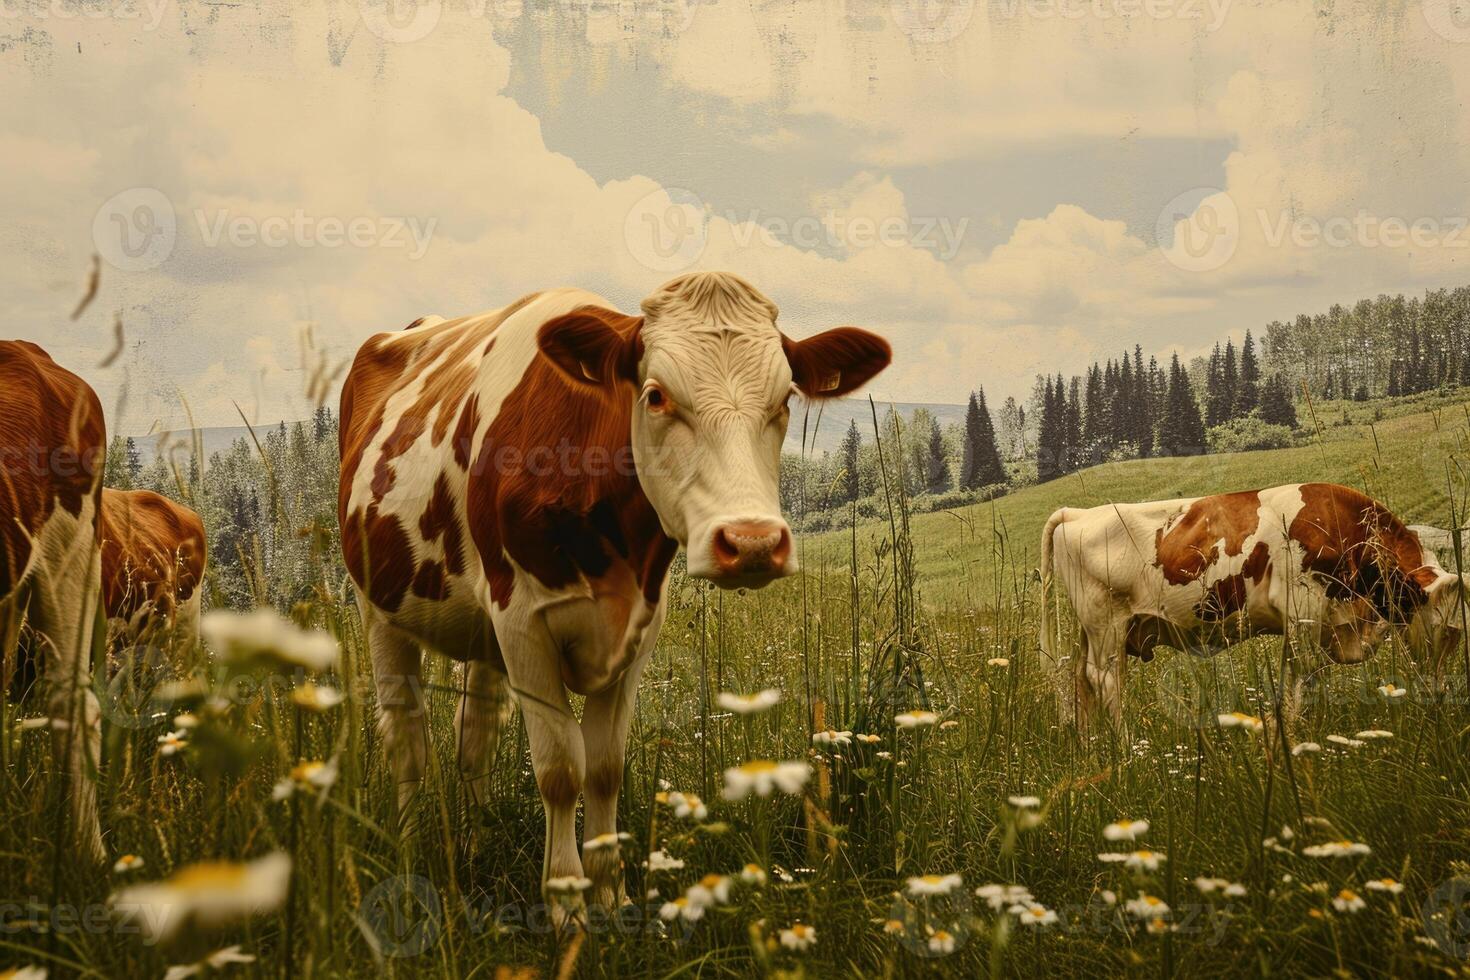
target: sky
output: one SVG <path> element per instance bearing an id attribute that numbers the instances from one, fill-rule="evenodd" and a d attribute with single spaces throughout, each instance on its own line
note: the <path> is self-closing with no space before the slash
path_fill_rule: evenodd
<path id="1" fill-rule="evenodd" d="M 728 269 L 748 279 L 781 307 L 780 327 L 797 337 L 852 323 L 890 338 L 896 361 L 870 388 L 880 400 L 957 403 L 982 385 L 993 402 L 1027 395 L 1038 371 L 1075 371 L 1139 342 L 1148 354 L 1192 356 L 1274 320 L 1371 296 L 1470 283 L 1470 0 L 1268 0 L 705 0 L 417 0 L 0 0 L 0 283 L 14 335 L 36 341 L 99 390 L 114 434 L 305 417 L 368 336 L 431 313 L 450 316 L 492 309 L 535 289 L 578 284 L 630 311 L 662 282 L 691 269 Z M 95 254 L 100 272 L 95 299 L 73 320 Z"/>

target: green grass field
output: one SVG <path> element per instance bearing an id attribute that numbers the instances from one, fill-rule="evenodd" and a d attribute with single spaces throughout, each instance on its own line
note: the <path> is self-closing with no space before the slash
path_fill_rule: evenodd
<path id="1" fill-rule="evenodd" d="M 621 807 L 627 891 L 638 900 L 615 923 L 599 916 L 577 937 L 552 932 L 539 891 L 543 822 L 523 733 L 514 719 L 500 743 L 491 806 L 471 808 L 454 774 L 452 727 L 458 672 L 437 661 L 426 673 L 435 742 L 414 839 L 400 843 L 354 606 L 336 581 L 294 616 L 340 637 L 344 659 L 329 680 L 349 695 L 342 705 L 315 714 L 292 701 L 293 678 L 278 669 L 207 667 L 199 650 L 178 657 L 219 701 L 195 691 L 177 705 L 114 695 L 106 740 L 103 821 L 111 853 L 141 856 L 141 868 L 93 873 L 53 846 L 62 817 L 45 735 L 7 712 L 0 782 L 0 895 L 20 897 L 4 910 L 0 967 L 35 963 L 59 975 L 150 977 L 235 943 L 256 960 L 222 968 L 238 977 L 383 975 L 399 977 L 636 976 L 1464 975 L 1470 953 L 1470 723 L 1462 668 L 1439 687 L 1399 648 L 1384 648 L 1364 667 L 1330 669 L 1288 732 L 1277 725 L 1283 644 L 1262 638 L 1207 662 L 1168 652 L 1128 672 L 1126 741 L 1111 732 L 1076 733 L 1059 723 L 1053 681 L 1036 652 L 1034 572 L 1040 527 L 1055 506 L 1193 495 L 1308 480 L 1349 482 L 1389 502 L 1406 520 L 1448 526 L 1465 493 L 1466 409 L 1457 402 L 1368 424 L 1337 425 L 1343 406 L 1324 406 L 1321 437 L 1303 448 L 1232 456 L 1109 464 L 963 511 L 895 520 L 801 542 L 804 574 L 755 594 L 723 594 L 676 577 L 668 620 L 639 698 Z M 108 895 L 202 861 L 254 859 L 278 850 L 293 858 L 290 893 L 277 909 L 153 942 L 108 911 Z M 808 761 L 814 772 L 801 794 L 722 800 L 724 769 L 755 759 Z M 709 874 L 736 875 L 727 897 L 693 922 L 661 920 L 660 908 Z M 332 785 L 274 801 L 272 789 L 299 759 L 335 762 Z M 718 692 L 783 691 L 769 712 L 743 717 L 719 709 Z M 159 740 L 186 706 L 200 719 L 180 751 L 164 755 Z M 697 793 L 709 807 L 706 820 L 682 819 L 657 796 Z M 877 736 L 878 742 L 814 747 L 811 734 L 828 728 Z M 1236 709 L 1264 719 L 1263 731 L 1219 727 L 1215 715 Z M 1135 842 L 1105 840 L 1105 828 L 1124 819 L 1149 823 Z M 1023 885 L 1034 904 L 989 901 L 988 885 Z M 815 945 L 794 950 L 780 936 L 798 922 L 815 928 Z M 918 708 L 937 713 L 936 725 L 903 729 L 894 716 Z M 174 886 L 232 880 L 228 866 L 188 875 Z M 683 865 L 649 870 L 646 857 L 657 849 Z M 758 865 L 765 883 L 739 881 L 746 864 Z M 1098 855 L 1147 849 L 1127 864 Z M 1388 680 L 1407 693 L 1392 699 L 1377 691 Z M 1009 804 L 1010 796 L 1036 796 L 1036 809 Z M 1241 886 L 1202 891 L 1200 877 Z M 1321 752 L 1284 751 L 1309 741 Z"/>

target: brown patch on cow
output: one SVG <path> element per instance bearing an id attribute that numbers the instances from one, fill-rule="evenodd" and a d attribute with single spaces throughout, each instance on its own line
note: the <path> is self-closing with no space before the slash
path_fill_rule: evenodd
<path id="1" fill-rule="evenodd" d="M 478 394 L 470 393 L 461 412 L 452 439 L 452 451 L 454 460 L 461 470 L 468 471 L 473 450 L 474 435 L 480 423 Z"/>
<path id="2" fill-rule="evenodd" d="M 1437 576 L 1423 564 L 1421 546 L 1416 536 L 1384 506 L 1351 487 L 1321 483 L 1300 485 L 1303 506 L 1289 528 L 1289 537 L 1303 549 L 1302 570 L 1321 582 L 1331 599 L 1364 602 L 1388 621 L 1404 625 L 1428 599 L 1427 588 Z"/>
<path id="3" fill-rule="evenodd" d="M 462 530 L 456 513 L 454 497 L 447 476 L 441 473 L 437 480 L 429 501 L 419 523 L 420 532 L 424 540 L 431 543 L 442 539 L 447 571 L 455 575 L 462 574 L 465 567 Z"/>
<path id="4" fill-rule="evenodd" d="M 1245 610 L 1251 585 L 1259 586 L 1267 574 L 1270 563 L 1270 548 L 1264 541 L 1258 541 L 1240 571 L 1216 582 L 1207 588 L 1196 613 L 1202 622 L 1218 622 Z"/>
<path id="5" fill-rule="evenodd" d="M 0 341 L 0 599 L 12 593 L 30 562 L 33 538 L 58 506 L 72 515 L 80 515 L 84 499 L 91 496 L 94 502 L 93 528 L 100 516 L 101 470 L 105 459 L 106 437 L 103 409 L 94 391 L 80 378 L 56 364 L 41 347 L 26 341 Z"/>
<path id="6" fill-rule="evenodd" d="M 357 585 L 366 591 L 372 602 L 382 609 L 392 613 L 398 609 L 415 573 L 415 565 L 411 542 L 399 519 L 392 515 L 382 515 L 375 504 L 354 511 L 342 525 L 342 538 L 345 564 Z"/>
<path id="7" fill-rule="evenodd" d="M 547 806 L 552 807 L 569 807 L 575 805 L 581 790 L 576 774 L 565 764 L 548 766 L 545 771 L 537 774 L 538 787 Z"/>
<path id="8" fill-rule="evenodd" d="M 384 335 L 370 339 L 361 347 L 344 382 L 340 405 L 339 447 L 341 458 L 338 511 L 349 570 L 360 587 L 364 583 L 360 575 L 373 570 L 387 584 L 372 591 L 400 598 L 414 572 L 407 537 L 397 519 L 378 516 L 376 506 L 397 483 L 393 461 L 407 451 L 428 431 L 435 445 L 441 443 L 471 388 L 476 368 L 469 356 L 509 317 L 540 295 L 530 293 L 467 330 L 464 320 L 452 320 L 424 326 L 422 317 L 412 325 L 412 336 Z M 380 444 L 387 402 L 396 393 L 413 384 L 425 370 L 422 390 Z M 349 515 L 353 479 L 376 448 L 371 485 L 373 500 L 365 512 Z M 405 546 L 399 558 L 379 555 L 375 546 L 364 564 L 362 547 L 377 544 L 387 547 Z M 455 447 L 456 458 L 469 455 Z M 430 414 L 434 412 L 433 428 L 429 430 Z"/>
<path id="9" fill-rule="evenodd" d="M 165 620 L 174 616 L 178 607 L 189 600 L 202 583 L 207 549 L 204 526 L 198 514 L 186 506 L 147 490 L 122 491 L 106 488 L 103 492 L 101 516 L 99 523 L 104 607 L 109 617 L 129 619 L 151 604 L 152 614 Z"/>
<path id="10" fill-rule="evenodd" d="M 677 544 L 666 536 L 634 473 L 630 441 L 631 415 L 636 393 L 632 383 L 621 373 L 608 371 L 602 384 L 586 384 L 570 378 L 544 354 L 538 352 L 515 388 L 508 394 L 482 440 L 470 476 L 467 511 L 470 529 L 495 601 L 502 609 L 508 605 L 513 585 L 512 561 L 552 590 L 562 588 L 585 576 L 588 580 L 604 577 L 616 559 L 626 562 L 648 602 L 656 602 Z M 641 319 L 594 307 L 584 307 L 573 316 L 596 316 L 631 343 L 642 323 Z"/>
<path id="11" fill-rule="evenodd" d="M 1155 562 L 1168 582 L 1175 585 L 1185 585 L 1198 580 L 1220 558 L 1222 542 L 1224 556 L 1236 556 L 1242 553 L 1245 541 L 1258 530 L 1259 491 L 1245 491 L 1201 498 L 1195 501 L 1175 520 L 1156 530 Z"/>
<path id="12" fill-rule="evenodd" d="M 449 590 L 443 567 L 438 561 L 427 561 L 420 565 L 411 585 L 412 593 L 421 598 L 437 601 L 445 599 L 449 596 Z"/>
<path id="13" fill-rule="evenodd" d="M 586 789 L 590 795 L 605 798 L 612 797 L 620 791 L 624 773 L 622 765 L 609 762 L 604 762 L 593 767 L 588 773 Z"/>

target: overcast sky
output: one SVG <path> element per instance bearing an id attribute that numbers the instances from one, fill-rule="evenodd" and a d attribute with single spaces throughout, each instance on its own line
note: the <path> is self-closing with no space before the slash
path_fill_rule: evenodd
<path id="1" fill-rule="evenodd" d="M 366 336 L 430 313 L 450 316 L 493 308 L 535 289 L 575 283 L 630 309 L 658 284 L 689 268 L 728 269 L 750 279 L 782 308 L 781 326 L 797 337 L 846 322 L 885 333 L 898 356 L 873 393 L 901 401 L 958 401 L 982 383 L 993 400 L 1026 393 L 1037 370 L 1074 370 L 1138 340 L 1147 352 L 1196 354 L 1223 335 L 1364 296 L 1470 283 L 1470 0 L 1393 3 L 1194 0 L 923 0 L 636 2 L 473 0 L 196 2 L 192 0 L 0 0 L 1 286 L 13 335 L 35 340 L 99 389 L 114 433 L 182 426 L 186 402 L 199 424 L 230 424 L 305 416 L 307 376 L 349 358 Z M 103 259 L 96 301 L 73 323 L 93 252 Z M 107 368 L 116 314 L 122 319 L 125 351 Z"/>

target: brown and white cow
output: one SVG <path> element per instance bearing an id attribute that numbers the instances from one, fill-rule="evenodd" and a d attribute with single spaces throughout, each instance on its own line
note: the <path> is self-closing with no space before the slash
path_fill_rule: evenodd
<path id="1" fill-rule="evenodd" d="M 673 280 L 643 301 L 641 316 L 623 314 L 599 296 L 571 287 L 533 294 L 494 312 L 451 320 L 424 318 L 406 330 L 374 336 L 362 347 L 343 386 L 339 515 L 346 563 L 358 589 L 379 695 L 380 724 L 399 785 L 400 815 L 406 814 L 425 767 L 428 740 L 419 687 L 421 647 L 467 662 L 457 718 L 459 769 L 475 799 L 481 799 L 505 705 L 505 678 L 521 706 L 548 823 L 544 879 L 584 873 L 574 831 L 577 801 L 585 798 L 584 839 L 613 833 L 635 688 L 664 616 L 667 571 L 679 545 L 687 548 L 689 574 L 728 587 L 757 587 L 796 570 L 790 533 L 778 507 L 778 468 L 792 391 L 820 398 L 846 394 L 874 377 L 891 359 L 885 340 L 848 326 L 795 342 L 776 329 L 776 306 L 733 274 L 695 273 Z M 595 849 L 585 855 L 594 903 L 612 903 L 620 891 L 615 849 Z M 568 702 L 568 690 L 587 696 L 580 726 Z"/>
<path id="2" fill-rule="evenodd" d="M 1437 661 L 1459 641 L 1459 577 L 1443 570 L 1433 553 L 1385 507 L 1354 489 L 1333 484 L 1309 483 L 1199 498 L 1057 510 L 1047 522 L 1042 540 L 1042 650 L 1056 663 L 1057 639 L 1051 592 L 1053 576 L 1061 578 L 1081 625 L 1081 651 L 1072 668 L 1073 709 L 1081 722 L 1100 706 L 1119 720 L 1126 656 L 1150 659 L 1158 644 L 1206 656 L 1252 636 L 1309 630 L 1330 659 L 1340 663 L 1361 663 L 1392 630 L 1403 630 L 1411 646 Z"/>
<path id="3" fill-rule="evenodd" d="M 204 567 L 206 559 L 206 538 L 202 521 L 195 511 L 152 491 L 103 489 L 100 524 L 103 600 L 113 641 L 130 645 L 147 635 L 191 641 L 197 638 Z"/>
<path id="4" fill-rule="evenodd" d="M 57 365 L 43 349 L 26 341 L 0 341 L 0 642 L 4 647 L 4 689 L 9 689 L 20 619 L 29 621 L 44 669 L 54 756 L 68 780 L 68 836 L 83 855 L 99 863 L 104 857 L 97 816 L 95 776 L 100 744 L 100 714 L 90 677 L 93 632 L 99 609 L 100 566 L 98 532 L 102 468 L 106 443 L 104 415 L 96 394 L 82 379 Z"/>

